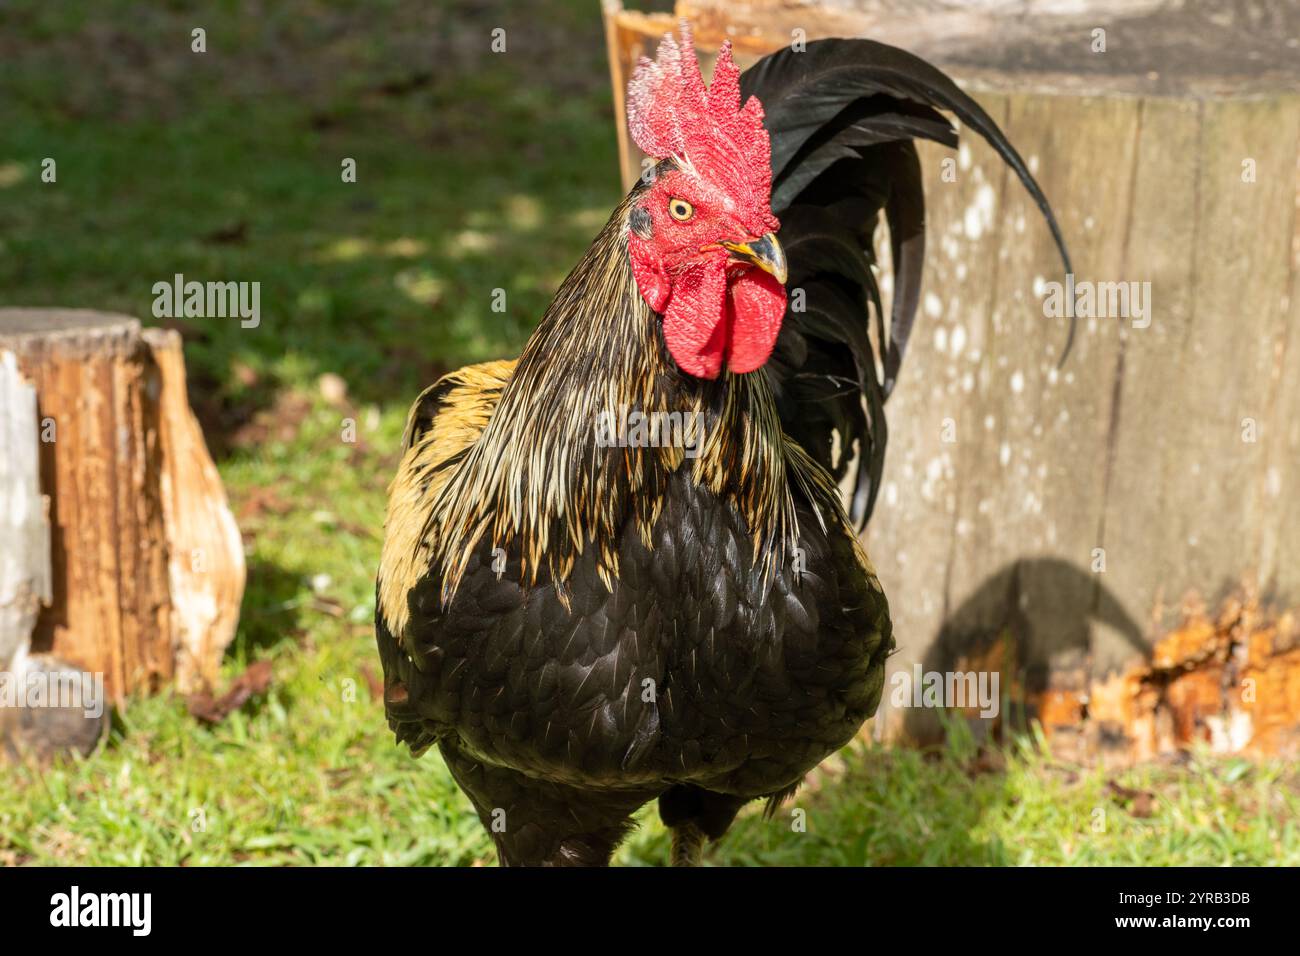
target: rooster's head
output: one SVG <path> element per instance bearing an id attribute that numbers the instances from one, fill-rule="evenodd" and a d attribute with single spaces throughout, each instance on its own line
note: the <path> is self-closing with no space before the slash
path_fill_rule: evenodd
<path id="1" fill-rule="evenodd" d="M 761 367 L 771 354 L 785 309 L 786 263 L 774 233 L 780 226 L 770 207 L 771 170 L 769 137 L 763 126 L 763 108 L 753 96 L 741 107 L 738 70 L 727 42 L 721 47 L 710 88 L 705 87 L 688 30 L 680 45 L 669 35 L 661 42 L 655 62 L 643 59 L 628 87 L 628 122 L 634 141 L 649 156 L 660 161 L 656 175 L 631 209 L 628 221 L 628 251 L 637 287 L 645 302 L 662 317 L 664 340 L 679 368 L 690 375 L 713 380 L 724 370 L 745 374 Z"/>

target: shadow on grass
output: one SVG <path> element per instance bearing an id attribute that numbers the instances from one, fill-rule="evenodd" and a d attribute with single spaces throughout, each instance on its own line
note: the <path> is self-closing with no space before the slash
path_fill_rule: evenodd
<path id="1" fill-rule="evenodd" d="M 302 608 L 312 597 L 310 589 L 303 576 L 268 561 L 251 559 L 248 565 L 247 581 L 238 631 L 227 652 L 227 656 L 246 663 L 286 643 L 298 644 L 306 633 L 302 620 Z"/>
<path id="2" fill-rule="evenodd" d="M 860 743 L 849 747 L 812 774 L 805 786 L 767 818 L 759 801 L 747 806 L 723 840 L 706 848 L 706 864 L 720 866 L 997 866 L 1013 863 L 1010 851 L 995 838 L 983 839 L 976 835 L 986 814 L 1003 808 L 1013 801 L 1003 770 L 986 764 L 987 755 L 972 748 L 968 756 L 959 756 L 952 750 L 885 749 Z M 669 836 L 657 823 L 654 807 L 641 812 L 642 825 L 617 859 L 624 865 L 667 865 L 670 848 Z"/>

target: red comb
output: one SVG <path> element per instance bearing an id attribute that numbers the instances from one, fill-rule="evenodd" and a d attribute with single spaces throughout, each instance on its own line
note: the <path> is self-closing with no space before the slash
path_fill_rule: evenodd
<path id="1" fill-rule="evenodd" d="M 664 37 L 653 62 L 643 56 L 629 84 L 627 102 L 629 128 L 634 142 L 649 156 L 657 160 L 673 157 L 685 171 L 700 176 L 736 201 L 738 214 L 770 232 L 779 225 L 770 210 L 771 169 L 769 136 L 763 125 L 763 107 L 753 95 L 740 106 L 739 71 L 732 58 L 730 41 L 725 41 L 718 54 L 711 87 L 705 88 L 687 22 L 680 25 L 681 45 L 669 34 Z"/>

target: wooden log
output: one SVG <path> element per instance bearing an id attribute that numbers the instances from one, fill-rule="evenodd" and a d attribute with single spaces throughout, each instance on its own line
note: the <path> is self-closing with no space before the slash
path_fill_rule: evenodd
<path id="1" fill-rule="evenodd" d="M 963 131 L 954 182 L 940 175 L 947 150 L 925 143 L 928 249 L 922 311 L 888 413 L 890 436 L 882 492 L 868 535 L 870 552 L 890 598 L 899 645 L 890 673 L 995 668 L 1021 719 L 1039 719 L 1082 755 L 1121 762 L 1202 740 L 1227 751 L 1288 752 L 1300 729 L 1290 624 L 1300 600 L 1300 336 L 1295 333 L 1300 276 L 1300 7 L 1282 0 L 1249 0 L 1226 7 L 1141 0 L 1118 9 L 1093 0 L 839 0 L 813 4 L 798 0 L 679 0 L 673 17 L 607 11 L 616 100 L 635 62 L 679 16 L 691 20 L 705 72 L 721 40 L 731 38 L 741 65 L 802 38 L 863 35 L 908 49 L 943 67 L 986 108 L 1029 162 L 1060 218 L 1080 283 L 1150 283 L 1149 316 L 1082 318 L 1073 356 L 1062 370 L 1055 367 L 1065 323 L 1045 317 L 1045 284 L 1063 278 L 1046 229 L 1021 187 L 982 140 Z M 1161 657 L 1190 633 L 1209 635 L 1243 603 L 1258 600 L 1253 619 L 1281 622 L 1252 630 L 1232 625 L 1231 653 L 1188 654 L 1175 679 Z M 934 712 L 891 708 L 888 683 L 878 731 L 933 740 L 939 725 Z M 1228 674 L 1219 694 L 1174 692 L 1204 667 L 1202 689 Z M 1247 671 L 1266 700 L 1247 704 L 1233 696 Z M 641 157 L 629 140 L 622 147 L 624 182 L 639 171 Z"/>
<path id="2" fill-rule="evenodd" d="M 0 349 L 12 352 L 23 375 L 34 384 L 40 419 L 40 483 L 50 502 L 52 574 L 51 605 L 39 615 L 32 642 L 34 651 L 52 652 L 90 672 L 103 674 L 108 696 L 119 703 L 126 693 L 154 690 L 171 681 L 186 692 L 214 679 L 225 648 L 233 637 L 245 578 L 243 548 L 218 477 L 188 403 L 179 335 L 160 331 L 143 332 L 134 318 L 88 311 L 0 309 Z"/>

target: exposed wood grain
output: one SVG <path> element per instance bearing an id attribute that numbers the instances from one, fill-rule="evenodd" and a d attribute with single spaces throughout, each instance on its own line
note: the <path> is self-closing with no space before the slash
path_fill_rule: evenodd
<path id="1" fill-rule="evenodd" d="M 189 406 L 181 336 L 177 332 L 150 328 L 143 333 L 160 373 L 160 389 L 157 398 L 161 463 L 158 476 L 166 536 L 176 683 L 182 690 L 209 685 L 216 681 L 223 652 L 235 636 L 246 574 L 243 544 L 218 473 L 207 448 L 197 419 Z"/>
<path id="2" fill-rule="evenodd" d="M 973 219 L 971 231 L 965 230 L 965 214 L 982 192 L 999 210 L 1009 187 L 1000 158 L 982 139 L 967 138 L 958 154 L 929 143 L 921 146 L 927 201 L 927 254 L 918 332 L 911 341 L 904 372 L 886 410 L 891 434 L 881 495 L 868 532 L 868 546 L 882 579 L 894 593 L 909 595 L 906 600 L 891 600 L 896 635 L 934 634 L 952 612 L 948 571 L 958 536 L 959 508 L 963 494 L 974 495 L 979 489 L 964 485 L 965 465 L 987 441 L 985 424 L 971 400 L 989 344 L 988 316 L 993 306 L 1001 219 Z M 928 647 L 924 641 L 903 640 L 891 665 L 896 673 L 924 660 Z M 991 96 L 983 105 L 999 123 L 1005 123 L 1010 105 L 1005 97 Z M 902 717 L 886 708 L 877 723 L 890 732 Z M 953 180 L 945 182 L 943 160 L 950 160 Z"/>

